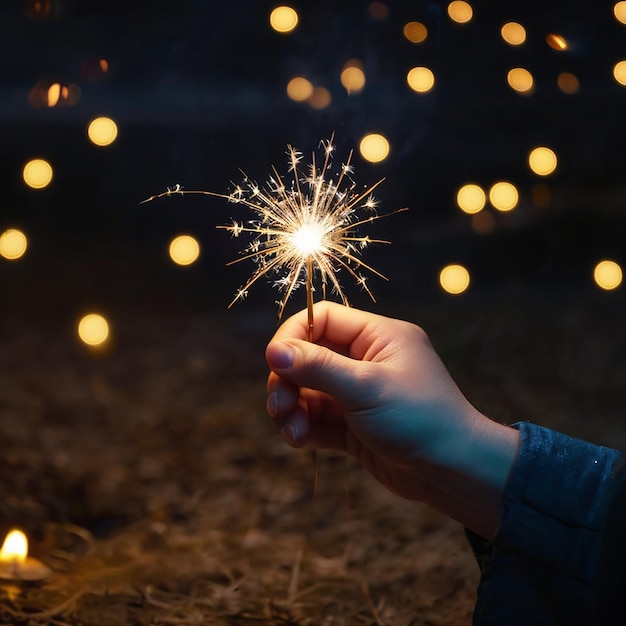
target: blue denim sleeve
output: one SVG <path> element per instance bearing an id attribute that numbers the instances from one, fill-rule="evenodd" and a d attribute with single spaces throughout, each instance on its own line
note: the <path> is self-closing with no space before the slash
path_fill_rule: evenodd
<path id="1" fill-rule="evenodd" d="M 492 541 L 488 542 L 468 530 L 468 537 L 482 571 L 474 620 L 476 626 L 497 625 L 586 625 L 594 623 L 594 582 L 601 547 L 604 522 L 611 493 L 611 481 L 614 467 L 621 453 L 616 450 L 592 444 L 527 422 L 515 424 L 521 435 L 519 455 L 511 472 L 504 495 L 501 521 Z"/>

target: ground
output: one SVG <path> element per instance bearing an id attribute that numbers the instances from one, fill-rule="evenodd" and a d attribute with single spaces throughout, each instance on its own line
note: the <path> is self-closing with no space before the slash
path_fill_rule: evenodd
<path id="1" fill-rule="evenodd" d="M 422 504 L 404 501 L 388 493 L 351 461 L 339 456 L 291 450 L 274 432 L 264 410 L 266 368 L 262 353 L 275 325 L 272 310 L 243 303 L 236 308 L 125 306 L 117 314 L 111 343 L 105 351 L 95 352 L 78 343 L 66 318 L 23 313 L 15 306 L 0 312 L 0 442 L 0 532 L 17 525 L 29 533 L 32 554 L 53 568 L 53 576 L 38 584 L 0 585 L 0 624 L 169 625 L 181 624 L 470 625 L 479 573 L 460 525 Z M 620 296 L 572 290 L 561 294 L 526 288 L 431 301 L 371 304 L 371 309 L 422 323 L 465 394 L 483 411 L 504 423 L 528 419 L 598 443 L 626 447 L 624 329 Z M 319 467 L 319 488 L 312 497 L 316 462 Z"/>

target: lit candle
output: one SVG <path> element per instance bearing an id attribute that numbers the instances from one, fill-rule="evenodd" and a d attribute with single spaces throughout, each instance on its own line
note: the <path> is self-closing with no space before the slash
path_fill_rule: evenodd
<path id="1" fill-rule="evenodd" d="M 0 550 L 0 579 L 10 580 L 33 581 L 40 581 L 50 576 L 51 570 L 44 564 L 38 560 L 28 556 L 28 541 L 26 535 L 19 530 L 14 529 L 8 533 Z"/>

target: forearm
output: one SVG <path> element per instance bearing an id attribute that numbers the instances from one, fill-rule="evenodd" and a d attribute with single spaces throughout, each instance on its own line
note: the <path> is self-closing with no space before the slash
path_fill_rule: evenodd
<path id="1" fill-rule="evenodd" d="M 491 542 L 482 542 L 468 534 L 482 572 L 475 618 L 479 624 L 489 616 L 489 623 L 516 624 L 561 624 L 622 623 L 623 619 L 596 620 L 594 614 L 598 580 L 602 591 L 604 574 L 610 576 L 613 583 L 623 581 L 624 559 L 620 557 L 619 546 L 607 532 L 605 527 L 610 502 L 621 495 L 616 489 L 615 474 L 622 462 L 618 451 L 584 441 L 526 422 L 515 425 L 520 435 L 520 448 L 506 485 L 500 522 Z M 608 608 L 619 606 L 619 615 L 623 618 L 623 584 L 610 591 L 612 604 Z M 604 546 L 611 556 L 607 564 L 601 552 L 602 540 L 611 542 Z M 623 522 L 617 525 L 623 531 Z"/>

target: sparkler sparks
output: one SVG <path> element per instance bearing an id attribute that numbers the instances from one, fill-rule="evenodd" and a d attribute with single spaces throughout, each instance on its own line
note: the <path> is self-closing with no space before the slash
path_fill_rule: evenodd
<path id="1" fill-rule="evenodd" d="M 229 195 L 203 191 L 185 191 L 178 185 L 143 202 L 174 194 L 202 194 L 224 198 L 233 203 L 241 203 L 256 213 L 256 219 L 245 222 L 235 222 L 217 227 L 230 232 L 233 237 L 247 235 L 251 238 L 241 252 L 241 256 L 228 265 L 251 259 L 256 264 L 256 268 L 246 283 L 238 289 L 228 308 L 246 296 L 250 287 L 265 275 L 279 291 L 278 318 L 282 317 L 287 302 L 296 288 L 304 285 L 306 289 L 308 317 L 308 340 L 313 338 L 313 295 L 316 284 L 321 284 L 323 298 L 329 288 L 346 305 L 350 305 L 336 273 L 343 268 L 375 302 L 373 294 L 366 282 L 365 270 L 385 280 L 385 276 L 361 259 L 361 253 L 369 244 L 391 242 L 357 233 L 359 228 L 376 220 L 407 210 L 406 208 L 380 215 L 376 213 L 377 202 L 371 192 L 385 180 L 380 180 L 362 193 L 356 192 L 356 184 L 352 179 L 352 150 L 334 177 L 331 172 L 334 147 L 331 139 L 320 144 L 323 154 L 323 165 L 318 169 L 314 151 L 307 175 L 301 170 L 302 153 L 288 145 L 288 170 L 292 179 L 287 183 L 274 167 L 266 185 L 262 187 L 244 175 L 244 179 Z"/>

